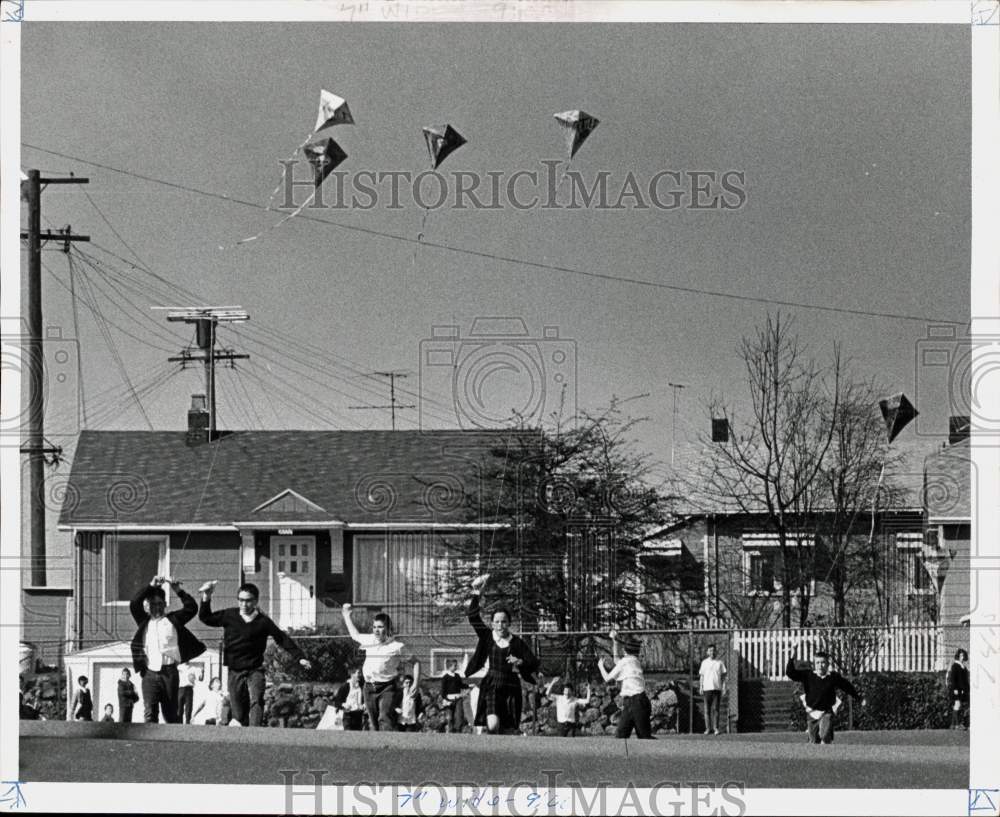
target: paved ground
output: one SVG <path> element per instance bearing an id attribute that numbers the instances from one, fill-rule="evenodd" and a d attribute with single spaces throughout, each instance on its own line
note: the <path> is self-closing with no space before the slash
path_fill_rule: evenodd
<path id="1" fill-rule="evenodd" d="M 280 770 L 329 770 L 324 782 L 329 785 L 395 781 L 411 786 L 433 782 L 444 785 L 477 784 L 513 785 L 524 781 L 540 787 L 611 784 L 650 787 L 665 781 L 710 781 L 718 787 L 732 780 L 753 788 L 967 788 L 969 752 L 967 732 L 841 732 L 832 746 L 811 746 L 797 733 L 772 733 L 719 736 L 672 736 L 655 741 L 619 741 L 609 738 L 570 739 L 428 734 L 327 732 L 155 725 L 82 724 L 51 722 L 21 722 L 21 781 L 283 784 Z"/>

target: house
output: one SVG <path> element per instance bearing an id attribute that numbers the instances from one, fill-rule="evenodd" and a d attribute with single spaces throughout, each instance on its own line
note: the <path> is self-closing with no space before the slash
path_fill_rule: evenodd
<path id="1" fill-rule="evenodd" d="M 955 624 L 968 609 L 968 439 L 931 453 L 921 444 L 902 448 L 903 457 L 886 475 L 886 484 L 894 485 L 892 505 L 858 515 L 851 529 L 851 543 L 846 547 L 831 536 L 833 511 L 816 506 L 787 534 L 786 551 L 793 560 L 792 575 L 799 576 L 799 560 L 805 580 L 792 587 L 792 624 L 799 625 L 799 610 L 806 604 L 808 624 L 835 624 L 838 605 L 846 614 L 844 623 Z M 679 509 L 678 518 L 647 536 L 645 558 L 661 560 L 665 576 L 672 576 L 671 588 L 650 598 L 648 604 L 675 609 L 679 626 L 766 628 L 781 626 L 781 545 L 763 510 L 755 514 L 720 503 L 702 503 Z"/>
<path id="2" fill-rule="evenodd" d="M 363 627 L 366 613 L 389 612 L 399 633 L 438 633 L 458 624 L 465 636 L 469 625 L 444 611 L 439 601 L 452 571 L 470 572 L 482 536 L 503 527 L 482 513 L 484 465 L 509 432 L 471 431 L 221 431 L 209 442 L 201 409 L 193 407 L 187 431 L 83 431 L 79 438 L 58 526 L 74 538 L 74 607 L 69 627 L 75 651 L 102 650 L 113 655 L 135 632 L 127 601 L 156 574 L 171 575 L 192 592 L 205 580 L 217 578 L 216 604 L 233 605 L 239 584 L 246 581 L 259 586 L 261 607 L 283 628 L 312 628 L 342 624 L 341 605 L 350 601 L 356 608 L 355 620 Z M 195 621 L 190 629 L 209 645 L 217 645 L 220 633 Z M 433 672 L 454 649 L 430 655 Z"/>

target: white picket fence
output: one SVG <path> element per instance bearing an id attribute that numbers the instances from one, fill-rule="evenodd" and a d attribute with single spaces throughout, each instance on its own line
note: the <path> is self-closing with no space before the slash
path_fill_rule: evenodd
<path id="1" fill-rule="evenodd" d="M 906 625 L 875 628 L 799 628 L 784 630 L 734 630 L 733 648 L 739 663 L 741 678 L 785 679 L 785 669 L 792 652 L 797 648 L 796 659 L 811 661 L 818 650 L 828 650 L 834 659 L 834 669 L 851 672 L 853 668 L 838 666 L 839 660 L 849 660 L 858 665 L 857 671 L 938 671 L 946 668 L 947 662 L 945 654 L 943 629 L 932 625 Z"/>

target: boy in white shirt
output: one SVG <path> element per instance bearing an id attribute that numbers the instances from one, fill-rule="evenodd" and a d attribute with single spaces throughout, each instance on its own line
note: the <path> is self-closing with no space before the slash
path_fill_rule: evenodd
<path id="1" fill-rule="evenodd" d="M 651 703 L 645 691 L 644 675 L 638 656 L 642 646 L 638 640 L 630 639 L 624 644 L 626 655 L 619 659 L 618 650 L 617 631 L 613 630 L 608 633 L 612 643 L 612 653 L 616 664 L 610 672 L 606 669 L 603 657 L 598 660 L 598 667 L 605 682 L 619 681 L 621 685 L 622 709 L 615 737 L 627 739 L 634 728 L 638 739 L 654 739 L 651 733 Z"/>
<path id="2" fill-rule="evenodd" d="M 366 652 L 362 671 L 365 681 L 365 703 L 369 718 L 369 728 L 374 731 L 396 731 L 395 699 L 398 693 L 396 668 L 405 645 L 393 638 L 391 619 L 386 613 L 378 613 L 374 616 L 371 635 L 361 635 L 351 618 L 352 605 L 346 602 L 342 608 L 342 615 L 350 636 Z"/>
<path id="3" fill-rule="evenodd" d="M 564 737 L 576 737 L 579 724 L 579 711 L 589 705 L 591 698 L 591 690 L 589 684 L 586 686 L 586 698 L 576 698 L 573 686 L 569 684 L 564 684 L 562 695 L 553 695 L 553 687 L 558 679 L 557 675 L 548 684 L 545 691 L 546 696 L 554 700 L 556 704 L 556 711 L 559 734 Z"/>
<path id="4" fill-rule="evenodd" d="M 716 647 L 710 644 L 707 648 L 707 656 L 700 665 L 699 674 L 699 686 L 704 698 L 705 720 L 706 728 L 704 734 L 720 735 L 718 726 L 720 702 L 726 688 L 726 676 L 727 672 L 723 662 L 716 658 Z"/>
<path id="5" fill-rule="evenodd" d="M 420 676 L 420 661 L 415 661 L 413 667 L 413 675 L 407 674 L 403 676 L 400 705 L 396 710 L 398 717 L 398 727 L 399 731 L 417 732 L 421 730 L 421 723 L 423 715 L 423 705 L 418 685 Z"/>

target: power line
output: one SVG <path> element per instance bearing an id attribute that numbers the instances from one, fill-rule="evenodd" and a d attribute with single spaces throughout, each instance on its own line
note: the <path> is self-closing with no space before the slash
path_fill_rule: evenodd
<path id="1" fill-rule="evenodd" d="M 303 213 L 296 218 L 335 228 L 484 259 L 613 282 L 664 290 L 775 306 L 822 311 L 839 314 L 920 322 L 963 323 L 952 318 L 948 318 L 839 307 L 732 293 L 614 275 L 469 249 L 439 242 L 434 242 L 388 232 L 330 221 Z M 274 213 L 261 204 L 130 171 L 22 142 L 24 147 L 167 187 L 229 203 Z"/>

